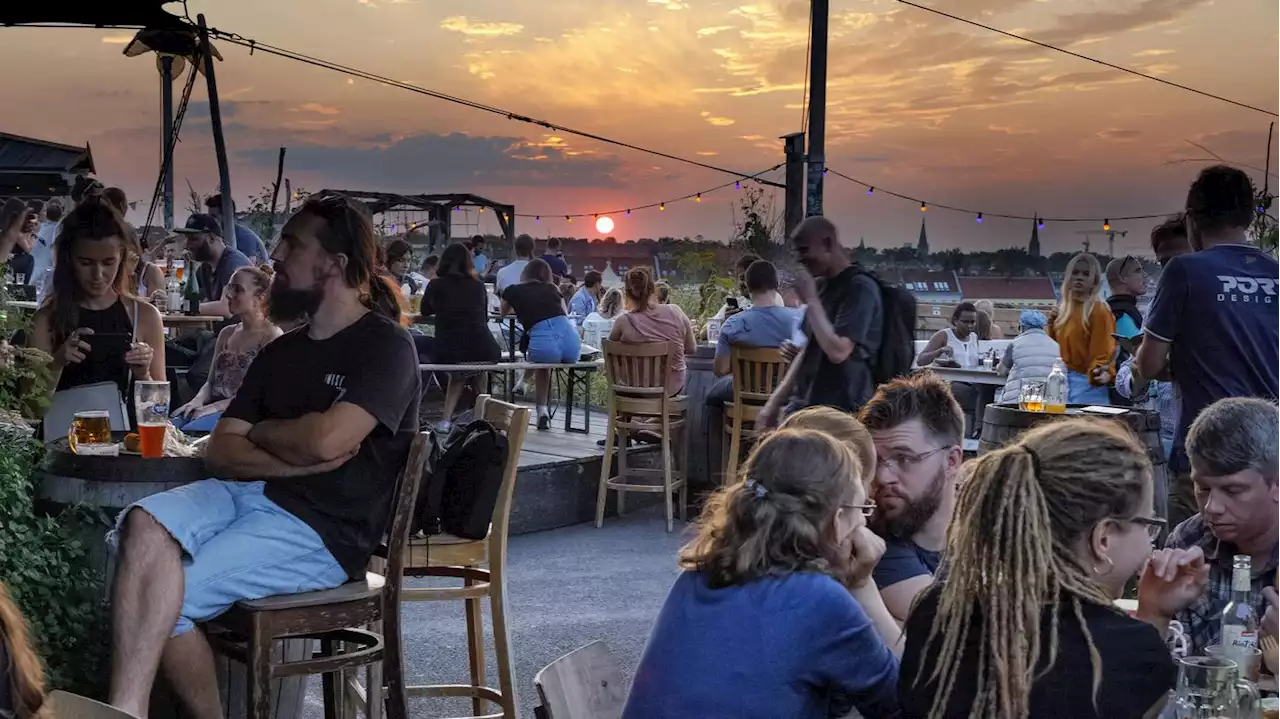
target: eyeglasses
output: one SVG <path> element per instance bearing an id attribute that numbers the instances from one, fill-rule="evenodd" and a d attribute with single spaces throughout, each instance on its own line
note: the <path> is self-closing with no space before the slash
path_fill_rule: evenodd
<path id="1" fill-rule="evenodd" d="M 1127 519 L 1130 523 L 1145 527 L 1148 535 L 1152 542 L 1156 541 L 1165 528 L 1166 522 L 1163 518 L 1138 516 Z"/>
<path id="2" fill-rule="evenodd" d="M 891 469 L 901 472 L 917 465 L 929 457 L 945 450 L 951 449 L 954 445 L 946 445 L 923 453 L 915 454 L 903 454 L 891 457 L 877 457 L 877 465 L 882 468 Z"/>
<path id="3" fill-rule="evenodd" d="M 857 510 L 865 517 L 871 517 L 876 508 L 876 504 L 872 502 L 865 504 L 857 504 L 839 505 L 843 509 Z"/>

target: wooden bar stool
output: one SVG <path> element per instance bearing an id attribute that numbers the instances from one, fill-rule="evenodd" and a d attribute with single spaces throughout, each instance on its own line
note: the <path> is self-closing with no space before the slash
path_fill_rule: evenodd
<path id="1" fill-rule="evenodd" d="M 753 441 L 761 435 L 754 425 L 759 414 L 785 375 L 788 365 L 779 348 L 754 348 L 732 345 L 730 354 L 734 397 L 732 403 L 726 403 L 724 417 L 724 430 L 729 440 L 726 445 L 724 482 L 732 482 L 736 478 L 743 441 Z"/>
<path id="2" fill-rule="evenodd" d="M 507 436 L 508 448 L 502 484 L 487 538 L 472 540 L 445 534 L 411 538 L 403 572 L 404 577 L 449 577 L 463 580 L 463 586 L 438 588 L 403 588 L 399 597 L 405 602 L 465 600 L 467 624 L 470 685 L 406 686 L 407 696 L 471 697 L 473 716 L 512 719 L 517 717 L 517 695 L 507 616 L 506 564 L 510 514 L 520 454 L 529 425 L 529 409 L 481 395 L 477 400 L 473 416 L 490 422 Z M 500 689 L 486 687 L 482 601 L 489 598 Z M 486 701 L 498 704 L 502 709 L 496 713 L 487 713 Z"/>
<path id="3" fill-rule="evenodd" d="M 688 436 L 686 430 L 687 396 L 668 396 L 665 386 L 671 351 L 669 342 L 641 343 L 625 343 L 606 340 L 603 344 L 605 370 L 609 388 L 607 444 L 601 468 L 597 500 L 596 527 L 602 527 L 608 490 L 617 491 L 617 509 L 619 516 L 625 513 L 625 493 L 629 491 L 664 494 L 667 532 L 673 531 L 673 493 L 679 493 L 679 516 L 684 522 L 687 512 L 687 486 L 684 469 L 688 455 Z M 658 432 L 660 439 L 660 469 L 627 467 L 628 437 L 632 431 Z M 641 484 L 628 481 L 632 477 L 661 477 L 661 484 Z M 610 448 L 617 448 L 618 475 L 611 478 Z M 680 448 L 679 469 L 674 457 L 673 445 Z"/>
<path id="4" fill-rule="evenodd" d="M 248 719 L 270 719 L 270 682 L 281 677 L 323 674 L 326 717 L 335 717 L 340 710 L 339 683 L 335 676 L 345 670 L 368 665 L 381 665 L 386 680 L 370 690 L 374 704 L 381 706 L 384 689 L 388 719 L 407 719 L 399 611 L 400 588 L 399 571 L 404 565 L 407 541 L 420 480 L 432 446 L 431 434 L 421 433 L 414 438 L 396 493 L 387 547 L 387 578 L 371 572 L 364 578 L 332 589 L 236 602 L 230 610 L 204 625 L 214 650 L 248 666 L 247 697 Z M 273 644 L 283 639 L 319 639 L 322 650 L 309 659 L 276 661 L 272 656 Z M 386 631 L 379 633 L 364 628 L 381 622 Z M 358 647 L 348 652 L 347 645 Z"/>

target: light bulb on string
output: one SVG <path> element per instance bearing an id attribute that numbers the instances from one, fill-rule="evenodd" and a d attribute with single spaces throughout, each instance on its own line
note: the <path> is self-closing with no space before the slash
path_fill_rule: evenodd
<path id="1" fill-rule="evenodd" d="M 872 186 L 873 187 L 869 187 L 866 193 L 868 196 L 872 196 L 875 190 L 876 189 Z"/>
<path id="2" fill-rule="evenodd" d="M 627 216 L 629 217 L 631 213 L 631 210 L 629 209 L 628 208 L 625 212 L 625 216 Z"/>
<path id="3" fill-rule="evenodd" d="M 1102 227 L 1104 231 L 1110 231 L 1111 227 L 1110 222 L 1109 224 L 1109 219 L 1104 219 L 1103 225 Z"/>
<path id="4" fill-rule="evenodd" d="M 660 211 L 665 211 L 665 203 L 660 203 L 659 208 Z"/>
<path id="5" fill-rule="evenodd" d="M 976 222 L 980 224 L 983 222 L 983 213 L 979 212 L 976 216 Z"/>
<path id="6" fill-rule="evenodd" d="M 927 204 L 923 201 L 922 200 L 920 207 L 920 211 L 923 212 L 927 211 Z"/>
<path id="7" fill-rule="evenodd" d="M 478 212 L 482 214 L 485 210 L 485 208 L 483 206 L 478 208 Z"/>
<path id="8" fill-rule="evenodd" d="M 823 176 L 826 176 L 828 172 L 828 168 L 826 168 L 825 165 L 822 172 Z"/>
<path id="9" fill-rule="evenodd" d="M 1038 229 L 1044 229 L 1045 224 L 1044 221 L 1037 216 L 1036 218 L 1037 228 Z"/>
<path id="10" fill-rule="evenodd" d="M 540 216 L 535 216 L 535 222 L 540 222 Z"/>
<path id="11" fill-rule="evenodd" d="M 695 197 L 695 201 L 697 202 L 701 202 L 702 200 L 701 193 L 697 193 Z"/>
<path id="12" fill-rule="evenodd" d="M 734 186 L 736 191 L 741 189 L 741 185 L 740 181 L 735 181 Z"/>
<path id="13" fill-rule="evenodd" d="M 571 216 L 567 215 L 566 214 L 565 218 L 568 223 L 572 223 L 573 219 Z"/>

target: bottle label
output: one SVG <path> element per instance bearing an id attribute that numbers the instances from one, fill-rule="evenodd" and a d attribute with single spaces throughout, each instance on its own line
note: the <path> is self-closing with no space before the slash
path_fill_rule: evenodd
<path id="1" fill-rule="evenodd" d="M 1233 591 L 1240 592 L 1249 592 L 1251 589 L 1251 572 L 1247 569 L 1242 570 L 1238 570 L 1233 573 Z"/>
<path id="2" fill-rule="evenodd" d="M 1257 648 L 1257 634 L 1243 626 L 1227 626 L 1223 627 L 1222 646 L 1226 652 L 1230 652 L 1242 650 L 1248 651 Z"/>

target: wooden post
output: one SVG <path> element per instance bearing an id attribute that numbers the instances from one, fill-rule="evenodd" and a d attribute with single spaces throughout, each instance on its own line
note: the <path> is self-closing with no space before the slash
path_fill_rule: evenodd
<path id="1" fill-rule="evenodd" d="M 172 230 L 174 223 L 174 175 L 172 158 L 173 110 L 172 101 L 173 55 L 161 55 L 161 65 L 162 130 L 163 140 L 162 146 L 164 175 L 163 188 L 163 225 L 166 230 Z"/>
<path id="2" fill-rule="evenodd" d="M 278 160 L 277 176 L 272 188 L 272 196 L 270 208 L 270 215 L 268 219 L 268 231 L 269 239 L 274 236 L 275 229 L 274 225 L 276 214 L 277 200 L 281 184 L 286 151 L 286 147 L 280 147 L 279 151 Z"/>
<path id="3" fill-rule="evenodd" d="M 230 246 L 235 246 L 235 217 L 234 204 L 231 192 L 227 155 L 221 119 L 215 76 L 215 63 L 210 43 L 204 15 L 198 13 L 197 20 L 201 53 L 205 71 L 211 124 L 219 173 L 220 192 L 223 199 L 221 224 L 223 228 L 224 239 Z"/>
<path id="4" fill-rule="evenodd" d="M 284 180 L 285 184 L 285 192 L 286 196 L 285 201 L 285 214 L 291 214 L 292 200 L 291 179 L 287 178 Z"/>

